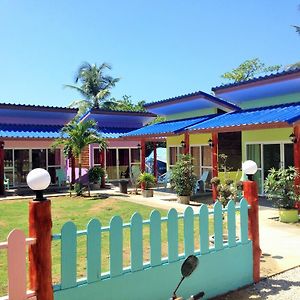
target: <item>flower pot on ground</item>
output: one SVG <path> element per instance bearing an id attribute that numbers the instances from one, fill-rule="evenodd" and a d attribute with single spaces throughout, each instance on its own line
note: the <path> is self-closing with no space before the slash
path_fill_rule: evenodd
<path id="1" fill-rule="evenodd" d="M 171 186 L 176 192 L 178 196 L 178 203 L 189 204 L 190 198 L 193 191 L 194 191 L 197 180 L 197 178 L 194 172 L 194 168 L 192 163 L 192 159 L 190 155 L 186 154 L 187 155 L 180 155 L 178 161 L 172 169 L 171 180 Z"/>
<path id="2" fill-rule="evenodd" d="M 138 182 L 140 185 L 142 189 L 142 195 L 145 197 L 153 197 L 153 191 L 151 188 L 155 186 L 156 180 L 154 176 L 152 174 L 144 172 L 145 173 L 141 173 L 138 178 Z"/>
<path id="3" fill-rule="evenodd" d="M 299 190 L 299 186 L 295 186 L 295 180 L 299 175 L 294 167 L 290 167 L 287 169 L 283 169 L 275 170 L 273 167 L 270 171 L 265 181 L 265 192 L 268 199 L 273 201 L 274 206 L 279 209 L 279 219 L 281 222 L 292 223 L 299 221 L 298 212 L 296 205 L 300 198 L 296 191 Z"/>
<path id="4" fill-rule="evenodd" d="M 89 181 L 91 184 L 93 189 L 98 189 L 100 188 L 102 184 L 102 180 L 105 176 L 105 172 L 103 168 L 96 166 L 91 168 L 88 171 L 88 175 Z"/>

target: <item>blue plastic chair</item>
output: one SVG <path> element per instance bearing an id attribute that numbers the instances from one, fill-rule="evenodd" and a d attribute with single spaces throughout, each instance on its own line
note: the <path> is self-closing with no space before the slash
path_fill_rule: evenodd
<path id="1" fill-rule="evenodd" d="M 4 186 L 6 190 L 9 190 L 9 186 L 10 188 L 9 183 L 9 178 L 6 177 L 4 173 Z"/>

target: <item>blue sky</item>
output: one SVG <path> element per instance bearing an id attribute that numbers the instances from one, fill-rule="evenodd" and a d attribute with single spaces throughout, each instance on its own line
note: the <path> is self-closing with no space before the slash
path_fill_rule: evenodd
<path id="1" fill-rule="evenodd" d="M 131 95 L 134 100 L 155 101 L 199 90 L 210 92 L 211 87 L 226 82 L 219 76 L 247 59 L 258 57 L 267 64 L 289 64 L 300 60 L 300 37 L 290 25 L 300 24 L 299 0 L 278 1 L 270 0 L 253 0 L 249 1 L 233 0 L 147 0 L 76 1 L 54 0 L 48 1 L 18 0 L 0 0 L 0 102 L 4 102 L 64 106 L 68 105 L 72 100 L 81 98 L 75 91 L 64 89 L 62 85 L 72 83 L 76 69 L 84 61 L 95 63 L 109 62 L 113 67 L 112 75 L 122 79 L 112 92 L 112 96 L 119 97 L 125 94 Z"/>

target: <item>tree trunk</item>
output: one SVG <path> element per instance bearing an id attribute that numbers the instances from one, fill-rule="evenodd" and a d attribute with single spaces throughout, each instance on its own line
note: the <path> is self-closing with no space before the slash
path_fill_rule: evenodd
<path id="1" fill-rule="evenodd" d="M 78 157 L 78 161 L 79 173 L 79 181 L 81 184 L 82 169 L 82 157 L 81 152 Z"/>

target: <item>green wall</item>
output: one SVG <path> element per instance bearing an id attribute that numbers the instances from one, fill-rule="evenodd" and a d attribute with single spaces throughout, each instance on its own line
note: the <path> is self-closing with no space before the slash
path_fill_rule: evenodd
<path id="1" fill-rule="evenodd" d="M 272 97 L 268 97 L 262 98 L 240 103 L 238 105 L 244 109 L 251 108 L 268 106 L 273 105 L 289 103 L 294 102 L 299 102 L 300 100 L 300 93 L 292 93 L 294 94 L 289 94 Z"/>
<path id="2" fill-rule="evenodd" d="M 217 112 L 217 108 L 212 108 L 208 109 L 194 110 L 182 113 L 174 114 L 166 116 L 166 120 L 173 120 L 189 118 L 202 116 L 211 114 L 215 114 Z"/>

